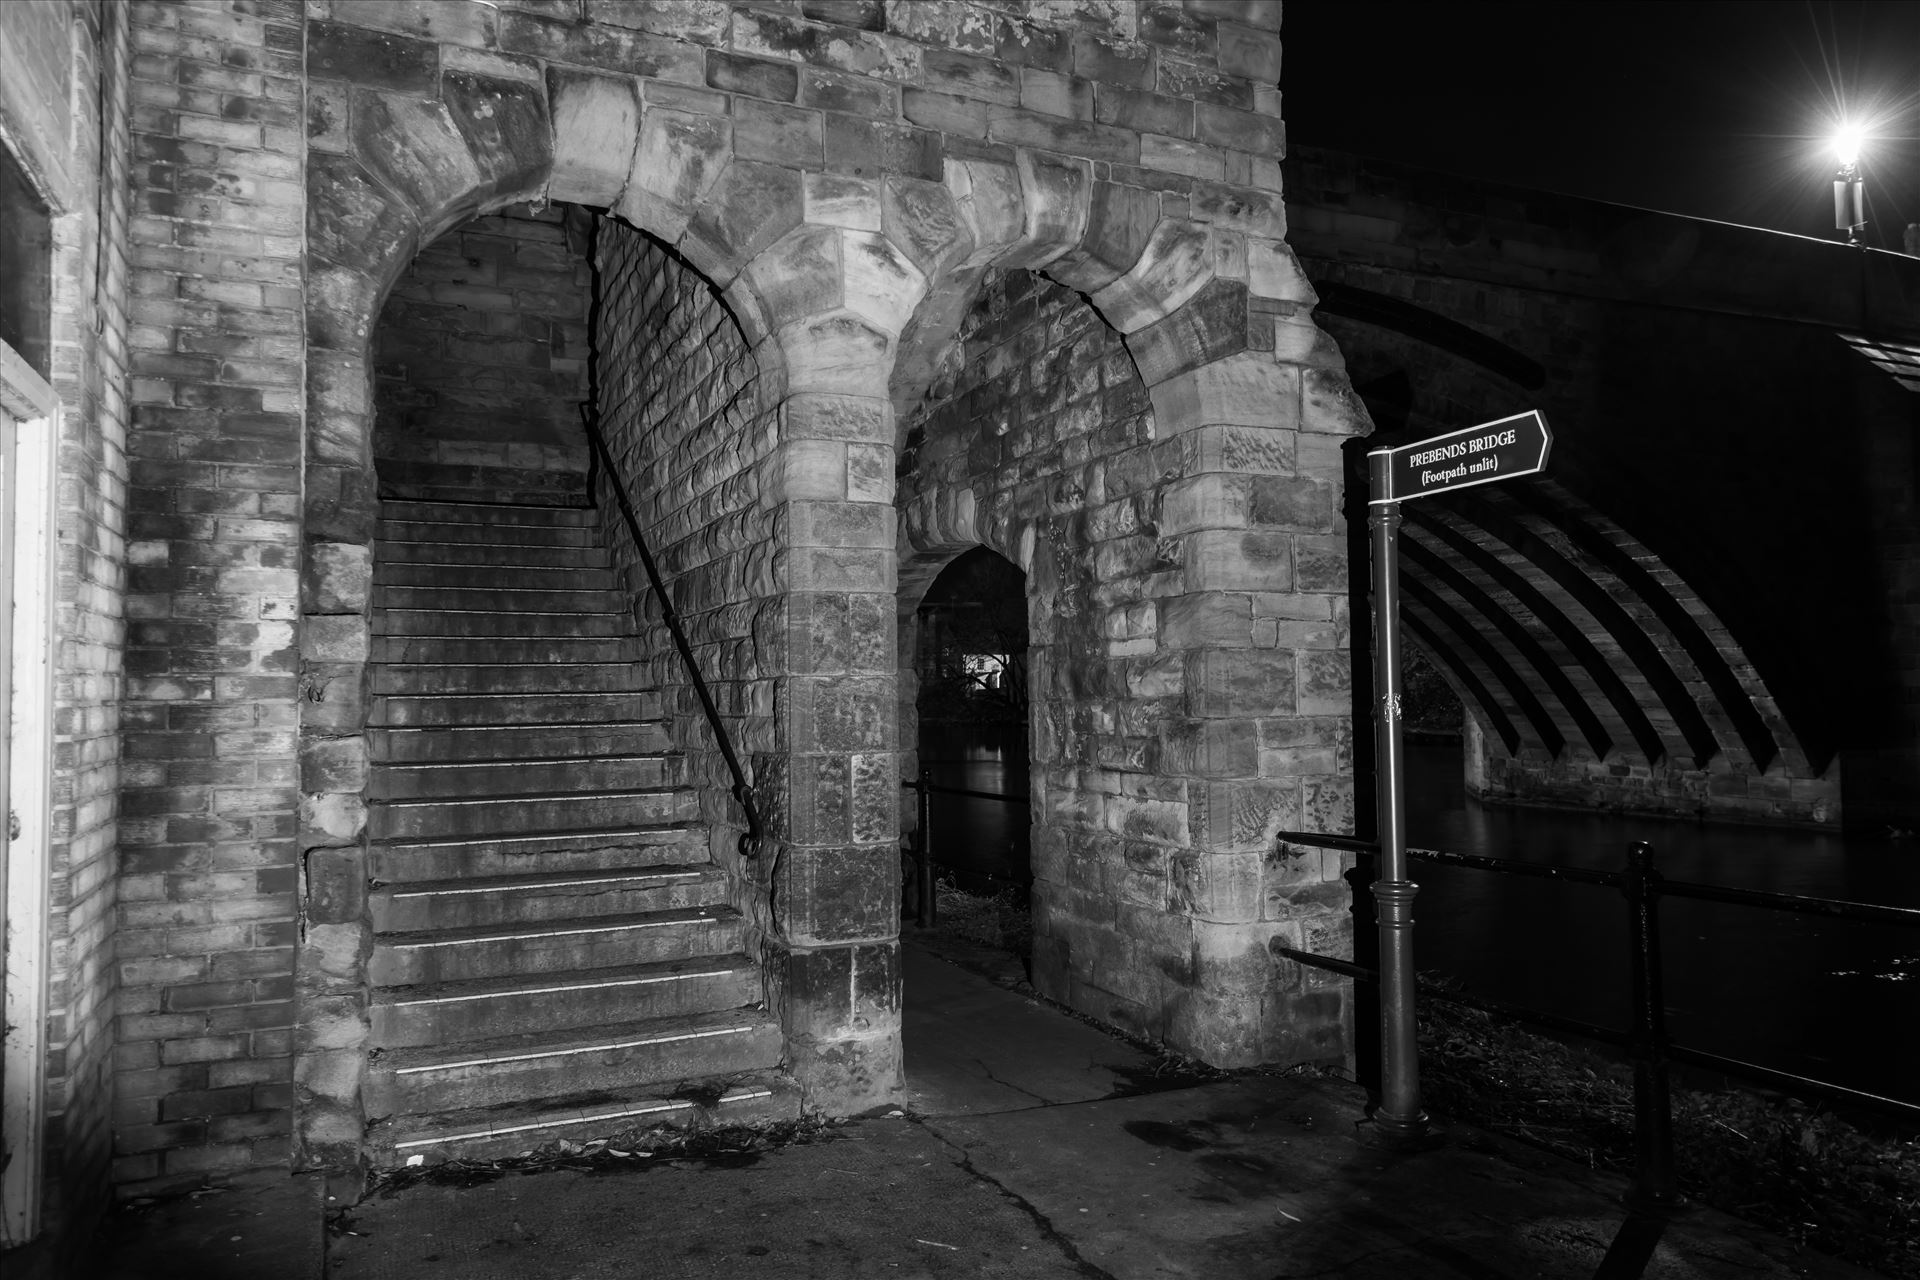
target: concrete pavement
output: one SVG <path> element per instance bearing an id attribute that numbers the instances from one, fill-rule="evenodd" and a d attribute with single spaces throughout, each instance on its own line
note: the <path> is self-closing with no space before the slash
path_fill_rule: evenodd
<path id="1" fill-rule="evenodd" d="M 1253 1076 L 1153 1092 L 1153 1058 L 1020 993 L 913 946 L 908 949 L 906 1026 L 911 1112 L 828 1128 L 813 1142 L 705 1159 L 635 1159 L 614 1170 L 515 1173 L 472 1187 L 425 1182 L 371 1197 L 337 1219 L 322 1262 L 312 1241 L 314 1199 L 279 1206 L 291 1215 L 283 1260 L 269 1271 L 141 1271 L 137 1262 L 179 1252 L 151 1238 L 111 1280 L 141 1280 L 177 1274 L 343 1280 L 556 1280 L 640 1276 L 654 1280 L 745 1275 L 761 1280 L 952 1277 L 1112 1277 L 1116 1280 L 1281 1280 L 1288 1277 L 1592 1277 L 1624 1223 L 1620 1181 L 1470 1130 L 1453 1129 L 1433 1150 L 1397 1154 L 1366 1142 L 1362 1092 L 1341 1082 Z M 1864 1277 L 1866 1272 L 1795 1250 L 1785 1241 L 1708 1210 L 1691 1210 L 1664 1229 L 1644 1274 L 1664 1278 Z"/>

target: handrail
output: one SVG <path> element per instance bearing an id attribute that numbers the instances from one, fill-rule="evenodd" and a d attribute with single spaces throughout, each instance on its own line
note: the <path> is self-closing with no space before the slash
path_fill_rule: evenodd
<path id="1" fill-rule="evenodd" d="M 1509 858 L 1409 849 L 1409 858 L 1501 873 L 1586 883 L 1620 890 L 1629 908 L 1629 984 L 1633 1016 L 1629 1031 L 1604 1028 L 1547 1012 L 1417 983 L 1422 995 L 1478 1008 L 1526 1023 L 1583 1036 L 1628 1049 L 1634 1068 L 1636 1177 L 1630 1201 L 1640 1208 L 1664 1211 L 1679 1203 L 1673 1164 L 1668 1062 L 1676 1061 L 1756 1081 L 1789 1092 L 1810 1093 L 1911 1119 L 1920 1118 L 1920 1105 L 1674 1043 L 1665 1030 L 1661 935 L 1657 915 L 1658 900 L 1669 896 L 1920 927 L 1920 909 L 1666 880 L 1657 870 L 1652 847 L 1644 841 L 1630 844 L 1625 872 L 1526 862 Z M 1365 981 L 1379 981 L 1378 970 L 1301 949 L 1275 946 L 1277 956 Z M 1290 831 L 1276 833 L 1276 841 L 1348 850 L 1365 856 L 1378 854 L 1377 844 L 1349 836 Z M 1616 1274 L 1603 1265 L 1601 1275 Z"/>
<path id="2" fill-rule="evenodd" d="M 644 534 L 610 450 L 598 426 L 597 413 L 591 404 L 581 403 L 580 408 L 585 433 L 594 450 L 599 469 L 603 471 L 633 540 L 642 567 L 661 606 L 663 619 L 681 659 L 733 782 L 730 792 L 743 811 L 747 828 L 740 837 L 739 848 L 743 858 L 754 858 L 754 844 L 761 838 L 762 828 L 749 785 L 734 748 L 645 539 Z"/>

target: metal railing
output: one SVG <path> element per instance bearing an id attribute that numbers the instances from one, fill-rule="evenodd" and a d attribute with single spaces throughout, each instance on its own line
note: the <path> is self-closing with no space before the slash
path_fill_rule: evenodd
<path id="1" fill-rule="evenodd" d="M 590 404 L 581 404 L 580 409 L 585 431 L 593 450 L 594 473 L 603 472 L 625 522 L 644 571 L 660 605 L 664 621 L 683 664 L 732 780 L 730 793 L 743 812 L 745 827 L 738 844 L 742 857 L 751 859 L 763 830 L 749 783 L 646 541 L 625 484 L 599 426 L 596 413 Z M 590 493 L 594 477 L 590 475 Z"/>
<path id="2" fill-rule="evenodd" d="M 941 868 L 1024 889 L 1031 888 L 1031 881 L 936 861 L 932 852 L 931 798 L 935 793 L 1026 805 L 1031 800 L 1029 795 L 974 790 L 933 783 L 931 769 L 923 766 L 917 780 L 902 780 L 901 787 L 916 791 L 918 822 L 914 840 L 914 854 L 916 873 L 916 926 L 930 929 L 937 921 L 934 868 Z"/>
<path id="3" fill-rule="evenodd" d="M 1920 928 L 1920 908 L 1897 907 L 1667 879 L 1658 872 L 1653 848 L 1644 841 L 1629 845 L 1626 870 L 1607 871 L 1486 856 L 1409 848 L 1410 860 L 1612 888 L 1622 893 L 1628 907 L 1631 1026 L 1622 1031 L 1421 981 L 1417 986 L 1421 996 L 1464 1005 L 1521 1022 L 1627 1049 L 1634 1073 L 1636 1174 L 1631 1199 L 1638 1208 L 1654 1211 L 1672 1207 L 1679 1199 L 1674 1173 L 1670 1095 L 1670 1064 L 1675 1062 L 1753 1081 L 1789 1094 L 1807 1095 L 1871 1109 L 1908 1120 L 1920 1120 L 1920 1105 L 1674 1043 L 1665 1029 L 1663 966 L 1657 903 L 1664 897 L 1686 898 L 1860 921 Z M 1359 838 L 1299 832 L 1280 832 L 1277 840 L 1375 856 L 1379 845 Z M 1289 959 L 1367 981 L 1378 981 L 1376 970 L 1348 961 L 1290 948 L 1274 948 Z"/>

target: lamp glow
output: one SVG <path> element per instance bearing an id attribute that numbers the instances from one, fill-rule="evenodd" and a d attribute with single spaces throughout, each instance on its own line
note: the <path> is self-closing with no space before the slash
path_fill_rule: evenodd
<path id="1" fill-rule="evenodd" d="M 1850 169 L 1857 165 L 1865 139 L 1864 131 L 1860 126 L 1852 124 L 1843 124 L 1836 132 L 1833 139 L 1833 147 L 1835 155 L 1841 167 Z"/>

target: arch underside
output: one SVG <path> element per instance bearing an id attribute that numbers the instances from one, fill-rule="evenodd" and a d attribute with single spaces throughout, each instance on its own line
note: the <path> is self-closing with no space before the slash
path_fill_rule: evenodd
<path id="1" fill-rule="evenodd" d="M 1715 777 L 1772 781 L 1774 791 L 1822 776 L 1832 755 L 1814 753 L 1779 707 L 1733 637 L 1694 591 L 1626 530 L 1552 480 L 1538 478 L 1407 504 L 1401 538 L 1402 615 L 1410 639 L 1434 661 L 1492 743 L 1510 760 L 1548 772 L 1580 765 L 1622 775 L 1685 777 L 1728 796 L 1733 788 Z"/>

